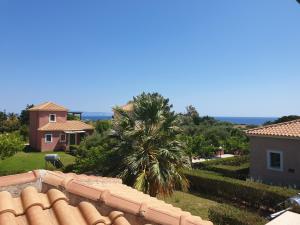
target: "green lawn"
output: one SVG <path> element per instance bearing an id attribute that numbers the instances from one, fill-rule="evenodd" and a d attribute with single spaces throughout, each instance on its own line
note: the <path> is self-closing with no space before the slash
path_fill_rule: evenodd
<path id="1" fill-rule="evenodd" d="M 45 166 L 45 162 L 44 158 L 45 154 L 49 154 L 49 152 L 45 153 L 37 152 L 28 152 L 30 153 L 23 152 L 19 152 L 13 156 L 1 161 L 0 159 L 0 175 L 13 174 L 32 170 L 37 169 L 46 169 Z M 73 163 L 75 158 L 72 156 L 63 152 L 53 152 L 59 155 L 61 160 L 64 165 L 65 166 L 66 166 Z M 53 165 L 46 168 L 49 169 L 54 169 Z"/>
<path id="2" fill-rule="evenodd" d="M 179 207 L 185 211 L 187 211 L 194 215 L 199 216 L 204 219 L 208 219 L 208 209 L 211 207 L 219 204 L 218 202 L 204 198 L 194 194 L 177 191 L 170 197 L 165 198 L 161 197 L 159 198 L 163 200 L 165 200 L 164 201 L 173 205 L 174 206 Z"/>

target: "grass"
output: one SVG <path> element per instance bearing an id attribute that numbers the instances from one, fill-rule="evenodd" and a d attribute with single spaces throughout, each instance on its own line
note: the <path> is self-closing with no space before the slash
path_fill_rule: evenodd
<path id="1" fill-rule="evenodd" d="M 14 174 L 17 173 L 24 172 L 36 169 L 47 169 L 51 170 L 56 168 L 51 165 L 46 168 L 44 158 L 45 154 L 49 154 L 49 152 L 45 153 L 39 152 L 19 152 L 13 156 L 1 161 L 0 159 L 0 175 Z M 65 166 L 66 166 L 73 163 L 75 158 L 72 156 L 63 152 L 53 152 L 59 155 L 61 160 L 64 165 Z"/>
<path id="2" fill-rule="evenodd" d="M 189 193 L 177 191 L 175 191 L 173 195 L 171 197 L 167 197 L 163 198 L 164 197 L 158 197 L 162 200 L 173 205 L 191 213 L 193 215 L 199 216 L 204 219 L 208 220 L 208 212 L 209 208 L 220 204 L 218 202 L 201 197 L 201 196 Z"/>

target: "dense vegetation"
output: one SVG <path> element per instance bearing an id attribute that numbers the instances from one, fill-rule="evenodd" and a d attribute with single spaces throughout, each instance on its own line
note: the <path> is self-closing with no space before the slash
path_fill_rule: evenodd
<path id="1" fill-rule="evenodd" d="M 7 133 L 5 134 L 0 134 L 0 160 L 2 160 L 13 155 L 18 152 L 23 150 L 24 146 L 24 144 L 20 136 L 13 133 Z"/>
<path id="2" fill-rule="evenodd" d="M 217 151 L 223 149 L 225 153 L 238 154 L 247 154 L 249 150 L 248 143 L 248 139 L 244 132 L 240 129 L 235 127 L 233 124 L 226 122 L 222 122 L 218 121 L 211 117 L 206 116 L 200 117 L 196 109 L 192 106 L 187 106 L 185 114 L 179 114 L 179 125 L 182 129 L 182 133 L 180 139 L 186 143 L 186 152 L 191 158 L 194 156 L 198 156 L 206 158 L 214 156 Z"/>
<path id="3" fill-rule="evenodd" d="M 32 103 L 31 105 L 27 105 L 26 108 L 21 111 L 20 115 L 13 113 L 0 112 L 0 133 L 9 133 L 14 132 L 19 133 L 19 134 L 25 142 L 28 138 L 28 134 L 29 130 L 28 128 L 29 124 L 29 114 L 28 109 L 32 108 L 33 107 Z"/>

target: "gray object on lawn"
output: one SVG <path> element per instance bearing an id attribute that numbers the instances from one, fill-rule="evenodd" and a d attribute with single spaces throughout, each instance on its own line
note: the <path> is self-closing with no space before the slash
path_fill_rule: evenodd
<path id="1" fill-rule="evenodd" d="M 277 217 L 285 212 L 290 210 L 297 213 L 300 213 L 300 193 L 298 193 L 298 194 L 289 198 L 284 202 L 279 205 L 285 205 L 285 209 L 278 212 L 274 213 L 270 215 L 270 219 L 273 219 Z"/>
<path id="2" fill-rule="evenodd" d="M 59 168 L 63 167 L 63 165 L 61 161 L 60 160 L 60 156 L 57 154 L 46 154 L 45 157 L 46 167 L 47 165 L 47 163 L 51 163 L 55 168 Z"/>

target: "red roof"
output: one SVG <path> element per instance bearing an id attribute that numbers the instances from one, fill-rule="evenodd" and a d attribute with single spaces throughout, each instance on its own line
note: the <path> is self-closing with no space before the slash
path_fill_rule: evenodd
<path id="1" fill-rule="evenodd" d="M 62 106 L 56 104 L 52 102 L 46 102 L 35 106 L 34 107 L 29 109 L 29 111 L 68 111 L 68 109 Z"/>
<path id="2" fill-rule="evenodd" d="M 94 129 L 94 127 L 81 121 L 73 120 L 67 120 L 66 122 L 62 122 L 48 123 L 38 129 L 40 131 L 75 131 L 86 130 L 90 130 Z"/>
<path id="3" fill-rule="evenodd" d="M 275 124 L 270 125 L 252 129 L 246 131 L 246 134 L 250 136 L 266 136 L 281 137 L 300 138 L 300 120 L 298 119 L 299 120 L 295 120 L 287 122 Z"/>

